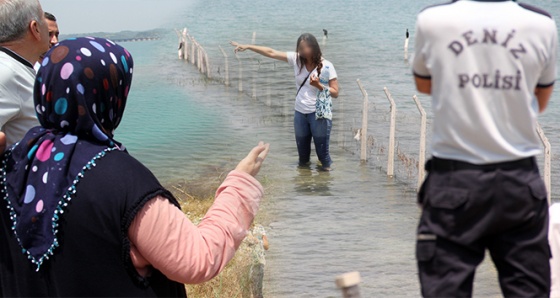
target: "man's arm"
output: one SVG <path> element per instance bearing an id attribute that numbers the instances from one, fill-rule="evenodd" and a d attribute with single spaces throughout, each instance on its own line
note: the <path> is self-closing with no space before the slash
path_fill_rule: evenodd
<path id="1" fill-rule="evenodd" d="M 431 95 L 431 89 L 432 85 L 431 80 L 430 78 L 423 78 L 416 75 L 415 76 L 415 81 L 417 89 L 420 93 L 425 93 L 423 94 Z"/>
<path id="2" fill-rule="evenodd" d="M 539 107 L 539 111 L 540 113 L 544 112 L 547 106 L 554 89 L 554 85 L 550 85 L 552 86 L 544 87 L 537 87 L 535 90 L 535 95 L 537 99 Z"/>
<path id="3" fill-rule="evenodd" d="M 412 65 L 412 70 L 417 90 L 421 93 L 431 95 L 432 84 L 431 79 L 431 73 L 427 66 L 427 58 L 425 53 L 429 53 L 429 51 L 426 47 L 426 41 L 420 24 L 422 20 L 418 19 L 417 21 L 415 33 L 415 54 L 414 59 Z"/>
<path id="4" fill-rule="evenodd" d="M 551 36 L 550 48 L 548 52 L 548 60 L 539 78 L 537 86 L 534 93 L 537 99 L 539 107 L 539 112 L 543 113 L 547 106 L 554 89 L 554 84 L 557 78 L 557 64 L 558 42 L 558 33 L 556 25 L 552 20 L 549 27 Z"/>

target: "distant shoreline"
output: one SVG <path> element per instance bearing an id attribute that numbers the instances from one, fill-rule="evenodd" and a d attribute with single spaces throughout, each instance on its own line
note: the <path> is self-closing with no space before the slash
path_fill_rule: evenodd
<path id="1" fill-rule="evenodd" d="M 138 38 L 120 39 L 110 39 L 113 41 L 117 43 L 128 42 L 134 42 L 151 41 L 159 40 L 162 38 L 160 37 L 147 37 L 143 38 Z"/>
<path id="2" fill-rule="evenodd" d="M 71 34 L 62 34 L 60 37 L 61 40 L 78 37 L 89 36 L 95 37 L 104 38 L 111 40 L 118 43 L 127 42 L 132 42 L 153 41 L 162 39 L 163 36 L 169 32 L 169 30 L 160 28 L 146 31 L 130 31 L 112 32 L 114 33 L 106 32 L 83 33 Z"/>

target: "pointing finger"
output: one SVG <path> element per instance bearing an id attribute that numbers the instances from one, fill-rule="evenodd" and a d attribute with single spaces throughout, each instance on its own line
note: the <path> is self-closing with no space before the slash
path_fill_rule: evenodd
<path id="1" fill-rule="evenodd" d="M 260 153 L 257 159 L 261 163 L 265 160 L 269 153 L 270 149 L 270 144 L 264 144 L 265 150 Z"/>

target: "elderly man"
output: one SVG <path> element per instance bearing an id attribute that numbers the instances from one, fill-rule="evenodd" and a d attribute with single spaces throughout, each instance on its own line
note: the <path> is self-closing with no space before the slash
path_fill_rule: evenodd
<path id="1" fill-rule="evenodd" d="M 42 7 L 37 0 L 0 0 L 0 130 L 6 134 L 7 145 L 10 146 L 19 141 L 29 129 L 39 124 L 37 119 L 33 101 L 33 89 L 35 81 L 35 72 L 32 66 L 49 50 L 49 31 Z"/>

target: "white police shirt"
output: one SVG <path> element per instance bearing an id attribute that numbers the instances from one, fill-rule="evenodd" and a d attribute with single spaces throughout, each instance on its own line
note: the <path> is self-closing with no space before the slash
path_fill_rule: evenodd
<path id="1" fill-rule="evenodd" d="M 9 147 L 23 138 L 29 129 L 40 125 L 36 115 L 33 96 L 33 92 L 36 75 L 32 64 L 12 51 L 2 47 L 0 50 L 0 130 L 6 134 L 7 144 Z"/>
<path id="2" fill-rule="evenodd" d="M 546 12 L 511 1 L 484 1 L 460 0 L 424 9 L 418 16 L 415 37 L 415 56 L 413 64 L 414 75 L 421 78 L 431 78 L 432 86 L 433 129 L 432 152 L 435 157 L 464 161 L 476 164 L 484 164 L 515 160 L 541 154 L 541 144 L 536 131 L 536 123 L 538 112 L 538 103 L 534 94 L 535 88 L 551 86 L 555 82 L 558 40 L 555 22 Z"/>
<path id="3" fill-rule="evenodd" d="M 317 71 L 315 68 L 311 73 L 305 68 L 307 67 L 300 68 L 298 56 L 297 52 L 286 52 L 289 65 L 293 66 L 295 77 L 297 91 L 303 82 L 305 78 L 309 75 L 305 83 L 297 95 L 295 105 L 295 110 L 301 113 L 306 114 L 315 113 L 316 109 L 317 93 L 319 89 L 311 85 L 310 82 L 311 75 L 317 75 Z M 333 64 L 324 58 L 322 61 L 323 65 L 319 79 L 322 85 L 328 85 L 330 80 L 337 78 L 337 74 Z"/>

